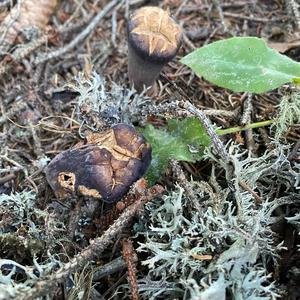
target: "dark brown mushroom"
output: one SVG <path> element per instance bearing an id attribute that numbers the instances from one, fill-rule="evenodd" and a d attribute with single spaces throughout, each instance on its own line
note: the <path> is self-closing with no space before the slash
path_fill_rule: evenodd
<path id="1" fill-rule="evenodd" d="M 171 18 L 168 12 L 158 7 L 153 7 L 149 6 L 136 10 L 130 17 L 127 28 L 128 34 L 128 73 L 129 79 L 139 93 L 146 87 L 152 86 L 164 65 L 173 58 L 175 57 L 181 44 L 182 34 L 181 29 L 177 23 Z"/>
<path id="2" fill-rule="evenodd" d="M 112 203 L 121 199 L 128 191 L 131 185 L 137 180 L 143 176 L 149 165 L 151 160 L 151 146 L 147 143 L 142 135 L 136 132 L 135 127 L 124 124 L 119 124 L 114 126 L 109 130 L 103 133 L 93 133 L 87 137 L 87 143 L 65 151 L 56 156 L 49 164 L 46 169 L 46 176 L 50 185 L 58 197 L 64 198 L 71 194 L 76 193 L 83 195 L 101 199 L 106 202 Z"/>

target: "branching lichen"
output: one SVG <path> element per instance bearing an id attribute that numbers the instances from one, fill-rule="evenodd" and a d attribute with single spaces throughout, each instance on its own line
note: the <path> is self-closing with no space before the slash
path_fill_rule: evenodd
<path id="1" fill-rule="evenodd" d="M 88 111 L 97 114 L 98 118 L 103 119 L 109 125 L 117 123 L 132 123 L 140 119 L 144 108 L 151 103 L 151 99 L 143 94 L 138 94 L 133 90 L 122 87 L 113 82 L 110 90 L 109 90 L 105 81 L 100 75 L 95 72 L 93 72 L 92 76 L 88 79 L 81 75 L 80 75 L 75 84 L 69 84 L 69 87 L 73 90 L 79 92 L 78 103 L 78 108 L 87 110 Z"/>
<path id="2" fill-rule="evenodd" d="M 62 264 L 59 255 L 53 254 L 49 251 L 59 243 L 59 239 L 55 239 L 61 232 L 61 223 L 59 227 L 58 222 L 49 223 L 45 226 L 50 215 L 45 211 L 40 210 L 36 208 L 36 194 L 32 191 L 25 191 L 18 193 L 13 193 L 9 195 L 3 194 L 0 195 L 1 224 L 0 231 L 0 248 L 1 256 L 7 259 L 0 259 L 0 299 L 9 299 L 14 298 L 24 291 L 29 291 L 34 283 L 41 277 L 50 274 Z M 54 228 L 47 228 L 50 224 Z"/>
<path id="3" fill-rule="evenodd" d="M 283 96 L 279 105 L 279 109 L 277 118 L 276 118 L 272 128 L 275 128 L 275 133 L 274 138 L 276 143 L 277 142 L 278 143 L 281 137 L 288 131 L 289 127 L 296 123 L 300 121 L 300 92 L 298 91 L 294 91 L 289 95 L 285 95 Z"/>
<path id="4" fill-rule="evenodd" d="M 283 249 L 283 245 L 271 229 L 271 225 L 278 221 L 273 215 L 274 210 L 280 206 L 287 205 L 300 201 L 300 197 L 293 193 L 296 181 L 295 177 L 291 176 L 287 179 L 284 175 L 290 167 L 287 158 L 288 152 L 286 148 L 271 150 L 259 158 L 253 157 L 248 152 L 240 152 L 238 146 L 229 145 L 228 153 L 230 154 L 233 169 L 231 176 L 232 186 L 223 188 L 213 186 L 209 189 L 203 189 L 203 185 L 193 180 L 189 182 L 202 210 L 196 210 L 194 202 L 190 201 L 184 190 L 179 186 L 160 199 L 147 205 L 147 213 L 135 228 L 139 235 L 144 237 L 144 241 L 139 244 L 138 252 L 149 256 L 141 262 L 148 267 L 148 275 L 139 281 L 144 297 L 148 299 L 158 299 L 171 296 L 186 299 L 225 299 L 229 295 L 230 299 L 275 299 L 279 297 L 279 290 L 271 278 L 271 274 L 267 270 L 267 263 L 272 262 L 276 267 L 279 259 L 279 251 Z M 267 188 L 271 180 L 277 180 L 286 186 L 286 196 L 278 199 L 274 197 L 274 193 Z M 245 181 L 251 189 L 261 191 L 261 195 L 264 199 L 261 205 L 257 205 L 252 194 L 242 189 L 238 184 L 241 180 Z M 218 166 L 227 167 L 217 158 L 208 152 L 208 157 L 212 158 Z M 165 282 L 169 284 L 165 289 L 158 282 Z M 145 282 L 151 282 L 151 288 L 146 289 Z M 216 201 L 217 197 L 223 201 Z M 157 289 L 153 283 L 157 282 Z"/>

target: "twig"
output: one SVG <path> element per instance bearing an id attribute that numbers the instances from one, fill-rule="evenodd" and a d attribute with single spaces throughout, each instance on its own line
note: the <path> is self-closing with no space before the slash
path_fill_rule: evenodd
<path id="1" fill-rule="evenodd" d="M 218 135 L 216 133 L 210 121 L 206 116 L 203 111 L 202 111 L 197 108 L 187 100 L 183 100 L 181 101 L 177 101 L 174 103 L 169 104 L 172 105 L 176 106 L 174 107 L 175 111 L 178 111 L 178 108 L 182 108 L 188 112 L 198 117 L 205 128 L 209 136 L 211 137 L 214 148 L 219 154 L 225 162 L 225 163 L 229 162 L 230 157 L 226 151 L 224 146 Z M 182 97 L 184 99 L 188 99 L 188 97 L 184 91 L 178 86 L 174 82 L 170 81 L 167 77 L 163 76 L 168 82 L 176 88 Z"/>
<path id="2" fill-rule="evenodd" d="M 217 8 L 218 12 L 221 22 L 222 26 L 224 31 L 226 32 L 228 29 L 226 25 L 224 20 L 224 16 L 223 11 L 221 7 L 220 2 L 219 0 L 212 0 L 213 3 L 216 8 Z"/>
<path id="3" fill-rule="evenodd" d="M 30 128 L 34 144 L 33 146 L 34 146 L 33 150 L 36 155 L 38 159 L 42 157 L 43 155 L 43 153 L 41 143 L 39 138 L 37 134 L 35 126 L 30 122 Z"/>
<path id="4" fill-rule="evenodd" d="M 243 181 L 239 181 L 239 185 L 246 191 L 250 193 L 255 199 L 257 205 L 258 205 L 262 203 L 262 198 L 255 192 L 249 187 L 247 183 Z"/>
<path id="5" fill-rule="evenodd" d="M 13 28 L 13 25 L 17 20 L 20 14 L 21 8 L 21 1 L 19 0 L 15 6 L 12 13 L 6 16 L 8 17 L 1 22 L 0 33 L 1 34 L 0 41 L 0 53 L 3 54 L 7 49 L 7 43 L 5 39 L 7 35 L 8 35 L 11 28 Z"/>
<path id="6" fill-rule="evenodd" d="M 115 47 L 117 46 L 116 42 L 116 38 L 117 24 L 117 10 L 114 10 L 112 14 L 111 25 L 112 23 L 112 28 L 111 41 L 113 46 Z"/>
<path id="7" fill-rule="evenodd" d="M 123 257 L 119 257 L 106 264 L 96 271 L 93 275 L 93 282 L 98 281 L 102 278 L 110 275 L 120 271 L 126 268 L 126 262 L 125 262 Z"/>
<path id="8" fill-rule="evenodd" d="M 33 288 L 29 291 L 23 293 L 19 296 L 18 300 L 30 300 L 45 295 L 55 287 L 57 283 L 64 281 L 67 276 L 71 273 L 82 268 L 86 264 L 96 257 L 100 255 L 108 246 L 113 240 L 123 229 L 128 224 L 131 219 L 138 211 L 142 205 L 142 201 L 140 200 L 135 203 L 126 210 L 119 218 L 101 237 L 94 239 L 88 247 L 84 249 L 81 253 L 77 255 L 69 262 L 64 266 L 58 270 L 54 274 L 47 277 L 43 280 L 38 281 Z"/>
<path id="9" fill-rule="evenodd" d="M 300 147 L 300 139 L 298 139 L 297 143 L 296 143 L 288 156 L 288 160 L 291 161 L 295 158 Z"/>
<path id="10" fill-rule="evenodd" d="M 270 22 L 270 19 L 266 18 L 260 18 L 252 16 L 246 16 L 239 14 L 232 13 L 226 12 L 224 12 L 223 15 L 227 17 L 231 17 L 244 20 L 254 21 L 264 23 Z M 273 21 L 278 20 L 282 20 L 282 18 L 275 18 L 271 20 Z"/>
<path id="11" fill-rule="evenodd" d="M 7 150 L 5 151 L 6 153 L 4 155 L 0 155 L 0 158 L 12 164 L 18 168 L 18 169 L 23 171 L 27 178 L 28 174 L 28 170 L 20 164 L 14 160 L 8 157 L 7 155 Z"/>
<path id="12" fill-rule="evenodd" d="M 76 204 L 74 209 L 71 211 L 69 220 L 68 229 L 68 233 L 70 238 L 72 239 L 74 238 L 76 229 L 81 216 L 81 208 L 83 201 L 81 200 L 79 200 Z"/>
<path id="13" fill-rule="evenodd" d="M 253 101 L 253 96 L 250 92 L 243 103 L 243 114 L 241 120 L 241 124 L 244 125 L 249 124 L 249 123 L 251 120 L 251 114 L 253 110 L 253 106 L 252 99 Z"/>
<path id="14" fill-rule="evenodd" d="M 198 109 L 188 101 L 181 101 L 179 104 L 180 107 L 182 107 L 199 118 L 201 122 L 205 128 L 208 134 L 211 138 L 215 149 L 219 154 L 225 162 L 229 162 L 229 154 L 226 152 L 225 147 L 219 137 L 214 130 L 212 126 L 210 121 L 201 110 Z"/>
<path id="15" fill-rule="evenodd" d="M 251 116 L 253 109 L 253 102 L 252 104 L 253 97 L 252 93 L 249 93 L 243 103 L 243 114 L 241 120 L 241 125 L 245 125 L 251 123 L 252 119 Z M 247 147 L 249 151 L 254 152 L 255 152 L 256 148 L 255 142 L 253 136 L 253 130 L 250 128 L 245 132 L 246 138 Z"/>
<path id="16" fill-rule="evenodd" d="M 253 129 L 249 129 L 247 130 L 246 130 L 245 134 L 246 138 L 246 142 L 247 148 L 250 152 L 255 153 L 256 153 L 258 147 L 255 142 L 253 133 Z"/>
<path id="17" fill-rule="evenodd" d="M 30 300 L 47 294 L 59 283 L 64 281 L 72 272 L 80 270 L 85 265 L 100 255 L 113 241 L 116 236 L 120 234 L 123 229 L 128 225 L 131 220 L 141 209 L 143 204 L 151 200 L 156 196 L 163 192 L 163 188 L 160 186 L 154 186 L 153 188 L 149 189 L 147 193 L 126 209 L 108 230 L 100 237 L 93 240 L 90 245 L 77 255 L 69 262 L 55 272 L 55 274 L 47 276 L 36 283 L 31 290 L 23 292 L 18 296 L 17 300 Z"/>
<path id="18" fill-rule="evenodd" d="M 223 117 L 227 119 L 225 120 L 231 120 L 237 117 L 238 114 L 239 116 L 239 108 L 232 111 L 217 109 L 204 109 L 203 112 L 206 116 L 208 116 Z"/>
<path id="19" fill-rule="evenodd" d="M 137 271 L 136 266 L 137 256 L 131 241 L 128 239 L 124 239 L 122 242 L 122 254 L 125 261 L 127 265 L 128 273 L 128 280 L 131 292 L 131 299 L 134 300 L 138 300 L 139 298 L 138 286 L 137 281 L 137 277 L 136 275 Z"/>
<path id="20" fill-rule="evenodd" d="M 145 194 L 146 192 L 147 184 L 146 180 L 142 178 L 135 183 L 132 189 L 127 195 L 125 198 L 120 201 L 119 201 L 110 209 L 108 213 L 103 215 L 99 219 L 94 221 L 94 222 L 97 226 L 100 232 L 102 232 L 106 230 L 120 215 L 125 209 L 136 201 L 138 197 Z"/>
<path id="21" fill-rule="evenodd" d="M 196 209 L 197 211 L 201 211 L 202 209 L 197 198 L 182 169 L 178 162 L 178 161 L 173 160 L 171 163 L 172 170 L 176 180 L 179 184 L 182 188 L 183 187 L 187 195 L 187 196 L 191 201 L 193 205 Z"/>
<path id="22" fill-rule="evenodd" d="M 13 172 L 12 174 L 9 174 L 1 178 L 0 179 L 0 185 L 1 185 L 11 180 L 16 178 L 16 176 Z"/>
<path id="23" fill-rule="evenodd" d="M 41 63 L 43 63 L 54 58 L 56 58 L 68 52 L 78 45 L 79 44 L 91 34 L 98 25 L 101 19 L 106 16 L 106 15 L 113 7 L 117 5 L 119 1 L 118 0 L 115 0 L 111 1 L 101 10 L 99 12 L 92 20 L 86 28 L 75 38 L 68 44 L 61 48 L 47 54 L 45 54 L 35 60 L 35 65 L 37 65 Z"/>
<path id="24" fill-rule="evenodd" d="M 54 11 L 57 4 L 57 0 L 41 0 L 37 1 L 31 0 L 19 0 L 16 5 L 5 18 L 2 23 L 0 27 L 0 33 L 4 32 L 1 38 L 0 51 L 4 53 L 9 50 L 21 31 L 21 29 L 28 26 L 37 27 L 41 29 L 44 29 Z"/>
<path id="25" fill-rule="evenodd" d="M 183 39 L 184 43 L 188 46 L 191 51 L 195 50 L 197 48 L 191 41 L 185 32 L 183 32 Z"/>
<path id="26" fill-rule="evenodd" d="M 257 0 L 249 0 L 245 1 L 237 1 L 229 3 L 220 3 L 220 7 L 223 9 L 230 8 L 237 8 L 244 7 L 247 5 L 251 5 L 255 3 L 256 3 Z M 200 10 L 204 10 L 209 8 L 210 6 L 210 4 L 196 4 L 198 5 L 188 6 L 187 6 L 182 9 L 181 8 L 181 13 L 191 13 L 196 11 L 199 12 Z"/>
<path id="27" fill-rule="evenodd" d="M 186 5 L 188 1 L 189 0 L 184 0 L 177 9 L 174 15 L 175 18 L 177 18 L 181 11 Z"/>

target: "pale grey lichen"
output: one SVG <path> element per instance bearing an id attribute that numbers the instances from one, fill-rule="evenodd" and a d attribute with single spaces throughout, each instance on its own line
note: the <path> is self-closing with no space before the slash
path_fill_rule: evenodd
<path id="1" fill-rule="evenodd" d="M 113 82 L 112 81 L 111 88 L 109 88 L 103 77 L 95 72 L 87 79 L 82 73 L 77 79 L 75 83 L 67 86 L 79 93 L 78 100 L 78 109 L 85 108 L 92 112 L 97 114 L 98 118 L 105 120 L 108 124 L 123 123 L 132 123 L 141 119 L 143 109 L 151 103 L 151 99 L 144 94 L 137 94 L 135 90 L 120 86 Z"/>
<path id="2" fill-rule="evenodd" d="M 270 150 L 260 157 L 254 157 L 247 152 L 241 152 L 238 146 L 229 143 L 228 148 L 231 159 L 230 168 L 223 163 L 213 154 L 208 151 L 207 157 L 220 167 L 226 168 L 227 178 L 231 178 L 232 186 L 222 188 L 215 182 L 210 183 L 211 189 L 203 189 L 203 184 L 192 180 L 188 182 L 202 209 L 197 211 L 194 202 L 190 200 L 182 187 L 178 186 L 161 198 L 147 205 L 146 213 L 135 227 L 138 236 L 143 236 L 144 240 L 137 249 L 142 257 L 149 256 L 140 263 L 148 268 L 147 276 L 139 280 L 140 293 L 147 299 L 179 298 L 184 299 L 208 299 L 213 300 L 228 299 L 255 299 L 259 300 L 276 299 L 280 297 L 280 289 L 271 278 L 272 274 L 267 271 L 267 266 L 271 261 L 275 267 L 279 259 L 279 253 L 283 248 L 283 244 L 270 227 L 279 220 L 273 214 L 274 210 L 283 205 L 291 205 L 300 202 L 300 196 L 294 193 L 297 180 L 295 174 L 290 174 L 291 165 L 287 158 L 289 148 L 283 147 Z M 280 199 L 275 197 L 274 191 L 270 190 L 270 181 L 279 182 L 287 189 Z M 239 184 L 242 179 L 250 188 L 259 192 L 263 200 L 262 204 L 257 204 L 253 195 L 247 191 L 243 190 Z M 298 222 L 298 216 L 287 220 L 290 222 Z M 117 291 L 126 288 L 124 284 Z M 159 284 L 163 282 L 165 286 Z"/>
<path id="3" fill-rule="evenodd" d="M 279 143 L 280 138 L 286 133 L 291 126 L 300 122 L 300 91 L 296 90 L 297 91 L 293 91 L 290 95 L 286 94 L 283 96 L 278 107 L 278 114 L 272 127 L 275 131 L 274 139 L 276 143 Z"/>
<path id="4" fill-rule="evenodd" d="M 0 259 L 0 300 L 14 299 L 24 292 L 29 291 L 36 281 L 40 278 L 46 276 L 62 265 L 62 263 L 58 254 L 54 254 L 50 250 L 60 243 L 59 236 L 62 230 L 60 225 L 58 230 L 56 226 L 59 221 L 53 222 L 53 228 L 48 228 L 50 223 L 48 222 L 49 216 L 48 212 L 36 208 L 36 193 L 30 190 L 25 190 L 19 193 L 3 194 L 0 195 L 0 211 L 1 215 L 0 232 L 0 249 L 5 253 L 10 253 L 11 259 Z M 17 232 L 23 228 L 24 232 Z"/>
<path id="5" fill-rule="evenodd" d="M 0 212 L 4 213 L 5 212 L 11 214 L 13 222 L 9 225 L 14 226 L 18 225 L 22 223 L 27 223 L 30 225 L 32 225 L 31 218 L 32 214 L 39 214 L 44 215 L 44 212 L 35 208 L 36 201 L 36 194 L 32 191 L 26 191 L 26 190 L 20 193 L 13 193 L 9 195 L 4 194 L 0 194 Z M 1 226 L 0 229 L 1 231 Z"/>

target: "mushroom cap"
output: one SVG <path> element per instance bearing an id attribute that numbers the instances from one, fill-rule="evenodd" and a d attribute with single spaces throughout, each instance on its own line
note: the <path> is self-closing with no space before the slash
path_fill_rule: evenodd
<path id="1" fill-rule="evenodd" d="M 128 23 L 128 40 L 130 44 L 134 49 L 142 58 L 155 63 L 164 63 L 172 59 L 176 54 L 181 44 L 182 36 L 182 31 L 180 27 L 170 15 L 168 12 L 158 7 L 148 6 L 147 7 L 143 7 L 133 12 Z"/>
<path id="2" fill-rule="evenodd" d="M 136 132 L 135 127 L 125 124 L 117 124 L 107 131 L 102 133 L 93 133 L 87 137 L 87 143 L 62 152 L 55 157 L 48 165 L 45 172 L 48 181 L 55 193 L 60 198 L 65 198 L 70 194 L 75 193 L 100 199 L 111 203 L 119 200 L 126 194 L 133 183 L 143 176 L 149 165 L 151 160 L 151 147 L 142 135 Z"/>

